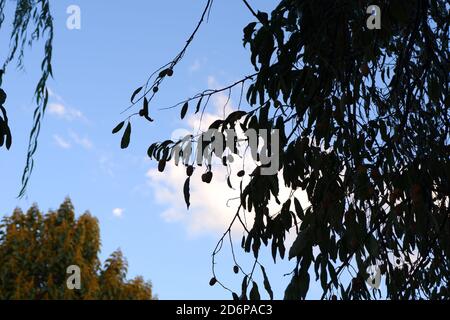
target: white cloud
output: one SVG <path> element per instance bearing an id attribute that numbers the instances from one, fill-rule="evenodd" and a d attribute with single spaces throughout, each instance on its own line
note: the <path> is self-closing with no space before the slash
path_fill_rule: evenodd
<path id="1" fill-rule="evenodd" d="M 226 206 L 228 199 L 236 196 L 235 192 L 227 187 L 226 183 L 224 183 L 224 169 L 214 170 L 214 176 L 213 180 L 209 185 L 202 182 L 200 177 L 202 168 L 197 168 L 195 174 L 191 177 L 190 188 L 190 198 L 191 208 L 187 210 L 183 195 L 183 185 L 186 179 L 185 170 L 183 166 L 176 167 L 173 163 L 169 163 L 164 173 L 159 173 L 156 169 L 152 169 L 147 172 L 147 176 L 150 184 L 153 189 L 155 198 L 157 202 L 166 206 L 168 208 L 160 214 L 166 222 L 181 222 L 185 224 L 190 235 L 211 232 L 224 232 L 224 227 L 229 224 L 234 215 L 236 207 L 236 201 L 230 203 L 230 207 Z"/>
<path id="2" fill-rule="evenodd" d="M 114 208 L 112 212 L 115 217 L 119 218 L 123 216 L 124 209 L 122 208 Z"/>
<path id="3" fill-rule="evenodd" d="M 62 117 L 65 113 L 66 112 L 65 107 L 64 105 L 57 103 L 50 103 L 48 107 L 48 112 L 53 115 L 58 115 L 56 116 Z"/>
<path id="4" fill-rule="evenodd" d="M 57 145 L 61 148 L 65 149 L 69 149 L 71 146 L 71 144 L 63 138 L 56 134 L 54 135 L 53 136 L 54 140 Z"/>
<path id="5" fill-rule="evenodd" d="M 189 71 L 191 72 L 195 72 L 199 70 L 201 67 L 201 63 L 199 59 L 196 59 L 189 67 Z"/>
<path id="6" fill-rule="evenodd" d="M 49 87 L 48 90 L 49 97 L 50 97 L 60 102 L 63 102 L 64 101 L 62 97 L 55 92 Z"/>
<path id="7" fill-rule="evenodd" d="M 70 108 L 66 106 L 62 103 L 60 102 L 56 102 L 58 103 L 51 103 L 49 104 L 47 109 L 49 114 L 59 118 L 62 119 L 69 121 L 76 120 L 85 120 L 85 118 L 81 111 L 78 110 L 73 108 Z"/>
<path id="8" fill-rule="evenodd" d="M 113 162 L 111 157 L 105 154 L 100 155 L 98 162 L 99 160 L 100 169 L 105 173 L 111 177 L 114 177 L 114 173 L 115 163 Z"/>
<path id="9" fill-rule="evenodd" d="M 223 233 L 229 225 L 235 214 L 239 204 L 239 189 L 240 179 L 235 174 L 242 169 L 242 159 L 231 164 L 231 182 L 235 190 L 230 189 L 226 184 L 227 168 L 219 164 L 213 167 L 214 178 L 210 184 L 202 183 L 201 176 L 206 167 L 198 167 L 191 178 L 190 185 L 190 198 L 191 206 L 189 212 L 186 208 L 183 193 L 183 186 L 186 179 L 185 167 L 181 165 L 177 167 L 173 162 L 168 163 L 163 174 L 154 168 L 147 171 L 148 182 L 153 191 L 156 201 L 167 208 L 161 215 L 164 220 L 169 223 L 182 223 L 186 225 L 187 230 L 190 235 L 196 235 L 204 233 Z M 221 93 L 213 96 L 200 124 L 200 115 L 190 115 L 187 120 L 188 128 L 181 128 L 174 131 L 172 135 L 173 140 L 192 132 L 196 133 L 200 127 L 204 130 L 218 117 L 222 118 L 234 110 L 232 103 L 228 98 L 228 93 Z M 289 189 L 285 188 L 281 174 L 279 174 L 280 184 L 280 193 L 279 198 L 282 203 L 287 200 L 291 193 Z M 252 172 L 256 165 L 250 155 L 244 158 L 244 168 L 247 173 Z M 297 191 L 295 195 L 304 207 L 308 206 L 308 201 L 305 192 Z M 271 213 L 277 213 L 281 208 L 274 200 L 269 202 L 269 209 Z M 208 77 L 208 84 L 210 88 L 218 87 L 215 77 Z M 253 214 L 246 212 L 246 220 L 250 229 L 253 222 Z M 288 238 L 292 242 L 295 236 L 293 231 Z M 243 184 L 250 178 L 247 177 Z"/>
<path id="10" fill-rule="evenodd" d="M 92 149 L 93 145 L 92 141 L 89 138 L 85 137 L 81 137 L 76 133 L 73 131 L 69 131 L 69 134 L 71 138 L 74 142 L 75 143 L 86 149 Z"/>

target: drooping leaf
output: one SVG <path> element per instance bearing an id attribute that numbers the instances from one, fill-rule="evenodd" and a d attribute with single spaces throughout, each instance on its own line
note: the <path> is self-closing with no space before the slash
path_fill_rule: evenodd
<path id="1" fill-rule="evenodd" d="M 298 199 L 294 197 L 294 201 L 295 209 L 297 215 L 299 219 L 303 220 L 304 216 L 303 208 L 302 207 L 299 200 Z"/>
<path id="2" fill-rule="evenodd" d="M 143 106 L 143 111 L 144 115 L 148 115 L 149 106 L 149 102 L 147 98 L 148 97 L 144 97 Z"/>
<path id="3" fill-rule="evenodd" d="M 247 300 L 247 296 L 248 280 L 248 275 L 244 276 L 241 287 L 241 299 L 243 300 Z"/>
<path id="4" fill-rule="evenodd" d="M 121 122 L 112 130 L 112 134 L 115 134 L 119 132 L 123 127 L 125 123 L 123 120 L 122 122 Z"/>
<path id="5" fill-rule="evenodd" d="M 254 281 L 253 280 L 252 290 L 251 288 L 250 295 L 250 300 L 256 301 L 261 300 L 257 283 Z"/>
<path id="6" fill-rule="evenodd" d="M 269 295 L 271 300 L 273 300 L 273 290 L 272 292 L 271 286 L 266 273 L 265 269 L 261 264 L 261 268 L 263 275 L 264 283 L 264 287 L 266 291 L 267 291 Z"/>
<path id="7" fill-rule="evenodd" d="M 203 98 L 203 97 L 204 96 L 200 97 L 196 106 L 195 114 L 197 114 L 200 110 Z"/>
<path id="8" fill-rule="evenodd" d="M 188 177 L 185 182 L 184 185 L 183 189 L 184 197 L 187 208 L 188 210 L 190 206 L 190 177 Z"/>
<path id="9" fill-rule="evenodd" d="M 142 86 L 138 88 L 133 92 L 133 93 L 130 100 L 131 100 L 131 103 L 134 103 L 134 100 L 136 96 L 140 93 L 143 88 Z"/>
<path id="10" fill-rule="evenodd" d="M 7 150 L 9 150 L 12 144 L 12 136 L 10 130 L 9 132 L 9 127 L 6 127 L 7 132 L 6 135 L 5 146 Z"/>
<path id="11" fill-rule="evenodd" d="M 202 176 L 202 181 L 209 184 L 211 181 L 213 177 L 213 175 L 212 171 L 209 171 L 205 173 Z"/>
<path id="12" fill-rule="evenodd" d="M 230 189 L 233 189 L 233 187 L 231 183 L 231 179 L 229 175 L 227 178 L 227 184 Z"/>
<path id="13" fill-rule="evenodd" d="M 181 110 L 181 119 L 185 119 L 184 118 L 188 110 L 188 102 L 185 102 Z"/>
<path id="14" fill-rule="evenodd" d="M 129 146 L 131 133 L 131 124 L 129 121 L 122 137 L 121 143 L 121 147 L 122 149 L 126 149 Z"/>
<path id="15" fill-rule="evenodd" d="M 306 298 L 307 293 L 309 289 L 310 283 L 310 276 L 308 272 L 306 271 L 307 272 L 303 272 L 300 274 L 299 283 L 299 293 L 301 298 L 304 299 Z"/>
<path id="16" fill-rule="evenodd" d="M 159 172 L 163 172 L 165 168 L 166 164 L 166 161 L 168 161 L 164 158 L 160 160 L 158 164 L 158 170 Z"/>

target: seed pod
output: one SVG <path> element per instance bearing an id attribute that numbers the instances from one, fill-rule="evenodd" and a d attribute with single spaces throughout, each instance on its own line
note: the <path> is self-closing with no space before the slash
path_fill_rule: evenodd
<path id="1" fill-rule="evenodd" d="M 210 171 L 207 172 L 202 175 L 202 181 L 209 184 L 211 182 L 213 175 L 214 174 Z"/>

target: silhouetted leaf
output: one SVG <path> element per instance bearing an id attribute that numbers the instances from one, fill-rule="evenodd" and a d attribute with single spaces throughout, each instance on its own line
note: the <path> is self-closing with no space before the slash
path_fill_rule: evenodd
<path id="1" fill-rule="evenodd" d="M 308 272 L 309 271 L 306 271 L 300 274 L 299 291 L 300 297 L 303 299 L 305 299 L 310 285 L 310 276 Z"/>
<path id="2" fill-rule="evenodd" d="M 6 126 L 6 134 L 5 147 L 6 147 L 8 151 L 9 150 L 12 144 L 12 136 L 10 130 L 8 126 Z"/>
<path id="3" fill-rule="evenodd" d="M 143 109 L 144 115 L 148 115 L 149 106 L 149 102 L 147 98 L 145 96 L 144 98 L 143 105 Z"/>
<path id="4" fill-rule="evenodd" d="M 258 287 L 256 282 L 254 281 L 253 280 L 252 290 L 251 288 L 250 295 L 250 300 L 252 300 L 256 301 L 261 300 Z"/>
<path id="5" fill-rule="evenodd" d="M 209 129 L 218 129 L 219 127 L 223 122 L 223 120 L 219 119 L 215 120 L 209 127 Z"/>
<path id="6" fill-rule="evenodd" d="M 236 274 L 240 273 L 239 272 L 239 268 L 236 264 L 233 268 L 233 272 Z"/>
<path id="7" fill-rule="evenodd" d="M 184 118 L 188 110 L 188 102 L 186 102 L 183 106 L 181 110 L 181 119 L 185 119 Z"/>
<path id="8" fill-rule="evenodd" d="M 243 300 L 247 300 L 247 293 L 248 281 L 247 283 L 248 276 L 245 276 L 243 279 L 241 287 L 241 299 Z"/>
<path id="9" fill-rule="evenodd" d="M 266 273 L 265 269 L 262 265 L 260 266 L 263 274 L 264 283 L 264 287 L 266 291 L 267 291 L 269 295 L 271 300 L 273 300 L 273 292 L 271 288 L 271 286 Z"/>
<path id="10" fill-rule="evenodd" d="M 297 215 L 299 219 L 303 220 L 304 216 L 303 208 L 302 207 L 298 199 L 294 197 L 294 201 L 295 209 Z"/>
<path id="11" fill-rule="evenodd" d="M 229 175 L 226 180 L 227 180 L 227 184 L 230 189 L 234 189 L 233 188 L 231 184 L 231 180 Z"/>
<path id="12" fill-rule="evenodd" d="M 211 181 L 213 177 L 213 173 L 210 171 L 207 172 L 202 175 L 202 181 L 209 184 Z"/>
<path id="13" fill-rule="evenodd" d="M 5 102 L 7 98 L 7 96 L 6 92 L 2 89 L 0 87 L 0 105 L 3 105 Z"/>
<path id="14" fill-rule="evenodd" d="M 187 209 L 189 209 L 190 205 L 190 177 L 188 177 L 185 182 L 184 185 L 183 190 L 185 202 L 187 206 Z"/>
<path id="15" fill-rule="evenodd" d="M 125 122 L 123 121 L 121 122 L 112 130 L 112 134 L 115 134 L 119 132 L 123 127 Z"/>
<path id="16" fill-rule="evenodd" d="M 159 172 L 163 172 L 165 168 L 166 164 L 166 159 L 164 158 L 160 160 L 158 164 L 158 170 Z"/>
<path id="17" fill-rule="evenodd" d="M 196 108 L 195 113 L 196 114 L 200 111 L 201 105 L 203 98 L 203 96 L 199 98 Z"/>
<path id="18" fill-rule="evenodd" d="M 131 100 L 131 103 L 134 103 L 134 100 L 136 96 L 140 93 L 143 88 L 144 87 L 140 87 L 136 89 L 133 93 L 130 100 Z"/>
<path id="19" fill-rule="evenodd" d="M 129 146 L 131 133 L 131 124 L 129 121 L 122 137 L 121 143 L 121 147 L 122 149 L 126 149 Z"/>

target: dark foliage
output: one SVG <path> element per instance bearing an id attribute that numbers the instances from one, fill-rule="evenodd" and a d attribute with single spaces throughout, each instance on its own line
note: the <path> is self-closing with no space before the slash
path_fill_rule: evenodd
<path id="1" fill-rule="evenodd" d="M 219 119 L 210 126 L 223 132 L 238 125 L 245 129 L 280 129 L 281 149 L 279 171 L 282 176 L 261 176 L 256 169 L 247 185 L 240 185 L 241 204 L 232 222 L 242 222 L 239 212 L 252 209 L 256 216 L 253 225 L 242 240 L 243 250 L 254 253 L 256 266 L 261 244 L 271 247 L 273 259 L 286 256 L 285 240 L 287 231 L 297 230 L 298 237 L 288 252 L 288 258 L 295 261 L 292 279 L 284 294 L 287 299 L 305 298 L 309 287 L 309 271 L 313 270 L 323 289 L 323 298 L 370 299 L 379 297 L 380 291 L 368 289 L 365 284 L 368 266 L 378 265 L 387 288 L 387 297 L 392 299 L 449 298 L 448 281 L 450 277 L 449 164 L 449 3 L 442 0 L 394 0 L 376 1 L 381 10 L 381 29 L 369 30 L 365 24 L 369 16 L 366 12 L 372 1 L 281 0 L 271 14 L 255 11 L 244 1 L 257 20 L 244 27 L 244 45 L 250 48 L 250 60 L 256 73 L 220 90 L 207 90 L 174 106 L 181 107 L 181 118 L 185 117 L 190 102 L 197 101 L 195 112 L 204 111 L 212 95 L 237 88 L 243 93 L 245 84 L 248 108 L 225 119 Z M 184 53 L 185 47 L 179 56 L 152 75 L 137 101 L 146 101 L 142 114 L 148 115 L 148 95 L 151 102 L 156 92 L 150 89 L 158 86 L 174 70 Z M 278 213 L 268 211 L 267 206 L 269 199 L 277 199 L 281 183 L 292 190 L 305 190 L 311 206 L 303 207 L 293 194 Z M 178 147 L 187 141 L 167 141 L 150 145 L 148 155 L 159 162 L 171 160 L 174 152 L 188 151 Z M 245 273 L 241 298 L 246 298 L 247 286 L 252 284 L 254 266 L 251 273 Z M 202 17 L 187 46 L 197 31 L 212 3 L 208 1 Z M 232 236 L 228 228 L 215 251 L 213 257 L 219 252 L 225 237 Z M 259 298 L 258 287 L 255 283 L 249 297 Z M 263 268 L 265 288 L 271 293 L 269 282 Z M 188 189 L 185 184 L 185 197 L 189 203 Z M 214 283 L 222 284 L 214 273 Z"/>

